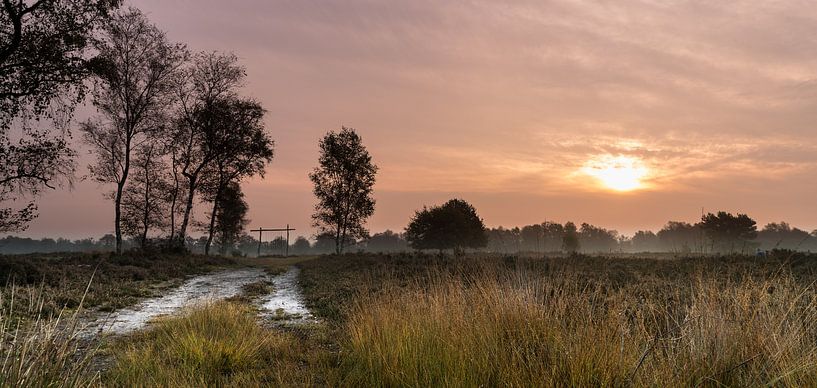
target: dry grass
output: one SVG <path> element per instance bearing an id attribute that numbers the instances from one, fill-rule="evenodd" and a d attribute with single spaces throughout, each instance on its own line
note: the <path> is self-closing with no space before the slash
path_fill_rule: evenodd
<path id="1" fill-rule="evenodd" d="M 118 386 L 238 386 L 281 385 L 312 385 L 312 377 L 305 367 L 310 360 L 310 356 L 296 336 L 290 333 L 272 331 L 259 326 L 255 312 L 249 306 L 239 303 L 220 302 L 191 309 L 181 316 L 168 318 L 157 323 L 153 329 L 135 336 L 120 344 L 114 351 L 116 362 L 104 377 L 104 384 Z"/>
<path id="2" fill-rule="evenodd" d="M 335 269 L 341 291 L 334 296 L 315 279 L 320 262 L 305 265 L 305 283 L 315 282 L 308 293 L 313 303 L 340 304 L 351 308 L 337 317 L 343 360 L 332 381 L 337 386 L 751 386 L 764 385 L 817 386 L 817 295 L 810 281 L 812 264 L 789 259 L 755 263 L 749 257 L 701 260 L 629 261 L 582 258 L 569 261 L 501 259 L 461 260 L 416 257 L 426 267 L 417 271 L 406 257 L 378 258 L 326 258 L 323 267 Z M 373 259 L 376 263 L 360 264 Z"/>
<path id="3" fill-rule="evenodd" d="M 33 297 L 23 298 L 25 308 L 15 303 L 16 316 L 2 315 L 2 385 L 34 385 L 202 386 L 590 386 L 817 386 L 817 257 L 806 255 L 758 259 L 746 257 L 651 259 L 583 257 L 550 259 L 505 257 L 454 258 L 420 255 L 354 256 L 328 257 L 299 262 L 302 285 L 310 306 L 326 323 L 303 327 L 265 326 L 249 302 L 269 289 L 262 282 L 245 288 L 244 298 L 202 306 L 162 320 L 151 329 L 113 342 L 114 365 L 100 378 L 89 371 L 89 353 L 62 321 L 27 319 L 44 303 Z M 244 265 L 264 266 L 273 272 L 292 262 L 255 262 Z M 0 306 L 12 305 L 6 298 Z"/>
<path id="4" fill-rule="evenodd" d="M 177 285 L 188 276 L 227 267 L 239 266 L 235 259 L 219 257 L 194 255 L 176 255 L 132 252 L 121 255 L 73 253 L 58 254 L 0 255 L 0 286 L 9 287 L 13 284 L 24 287 L 18 289 L 15 296 L 19 301 L 29 300 L 36 301 L 38 295 L 29 295 L 28 290 L 43 290 L 42 309 L 36 313 L 56 315 L 64 308 L 75 309 L 82 300 L 84 306 L 102 311 L 110 311 L 138 303 L 140 299 L 159 295 L 168 288 Z M 21 315 L 25 311 L 15 311 L 13 315 Z M 87 287 L 92 275 L 94 281 Z"/>
<path id="5" fill-rule="evenodd" d="M 35 387 L 55 386 L 74 387 L 86 387 L 98 382 L 99 376 L 91 370 L 92 355 L 99 345 L 98 338 L 91 334 L 84 334 L 76 315 L 70 314 L 64 309 L 55 316 L 42 312 L 46 298 L 42 288 L 18 288 L 11 286 L 6 290 L 0 289 L 0 346 L 0 386 Z M 16 298 L 18 291 L 28 297 L 23 299 Z"/>

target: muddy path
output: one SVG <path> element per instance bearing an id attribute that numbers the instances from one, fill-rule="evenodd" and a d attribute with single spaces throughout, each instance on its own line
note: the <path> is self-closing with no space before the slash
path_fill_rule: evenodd
<path id="1" fill-rule="evenodd" d="M 280 323 L 297 323 L 312 322 L 316 320 L 304 303 L 304 299 L 298 284 L 298 277 L 301 270 L 297 267 L 293 266 L 286 272 L 280 275 L 276 276 L 272 279 L 274 291 L 260 299 L 260 314 L 262 318 Z"/>
<path id="2" fill-rule="evenodd" d="M 118 310 L 111 313 L 100 314 L 90 319 L 84 331 L 88 334 L 123 335 L 144 329 L 156 318 L 176 313 L 186 307 L 211 301 L 221 300 L 239 295 L 245 285 L 261 281 L 270 281 L 274 284 L 272 293 L 260 297 L 257 301 L 259 315 L 262 319 L 285 323 L 297 323 L 314 319 L 305 306 L 297 281 L 299 269 L 293 266 L 287 271 L 279 275 L 271 276 L 262 269 L 251 267 L 233 270 L 226 270 L 193 277 L 184 282 L 181 286 L 170 290 L 163 296 L 147 299 L 132 307 Z"/>

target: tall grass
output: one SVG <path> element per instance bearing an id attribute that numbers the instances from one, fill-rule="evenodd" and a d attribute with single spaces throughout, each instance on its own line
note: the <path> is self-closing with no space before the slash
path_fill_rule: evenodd
<path id="1" fill-rule="evenodd" d="M 616 288 L 610 280 L 588 282 L 587 278 L 566 272 L 540 272 L 528 267 L 487 266 L 459 273 L 443 269 L 415 286 L 393 286 L 358 299 L 344 324 L 349 337 L 343 343 L 344 362 L 336 383 L 348 386 L 637 386 L 762 385 L 817 386 L 817 296 L 813 287 L 796 282 L 791 275 L 782 274 L 760 280 L 753 276 L 698 274 L 688 283 L 662 283 L 648 276 Z"/>
<path id="2" fill-rule="evenodd" d="M 99 381 L 98 373 L 92 371 L 92 358 L 98 346 L 96 335 L 83 332 L 77 314 L 68 314 L 64 309 L 54 316 L 44 311 L 45 297 L 42 289 L 29 287 L 18 289 L 12 286 L 0 291 L 0 386 L 41 387 L 51 386 L 82 387 L 93 385 Z M 21 299 L 15 297 L 19 293 L 27 296 Z"/>
<path id="3" fill-rule="evenodd" d="M 308 356 L 297 339 L 291 334 L 267 330 L 259 325 L 255 311 L 245 304 L 226 302 L 217 303 L 191 308 L 182 315 L 168 318 L 158 322 L 153 329 L 126 340 L 114 352 L 116 362 L 104 377 L 105 384 L 119 386 L 217 386 L 310 385 L 309 375 L 301 369 L 306 362 L 302 357 Z"/>

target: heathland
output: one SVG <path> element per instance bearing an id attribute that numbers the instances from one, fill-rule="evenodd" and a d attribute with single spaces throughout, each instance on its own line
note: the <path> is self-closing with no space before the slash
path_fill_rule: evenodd
<path id="1" fill-rule="evenodd" d="M 231 260 L 180 256 L 118 258 L 79 256 L 68 258 L 2 257 L 4 276 L 19 283 L 9 282 L 3 291 L 4 301 L 4 384 L 129 385 L 199 386 L 203 385 L 392 386 L 734 386 L 761 385 L 812 386 L 817 384 L 817 312 L 814 283 L 817 278 L 817 255 L 777 251 L 765 258 L 744 256 L 676 257 L 531 256 L 398 254 L 394 255 L 347 254 L 291 259 L 272 258 Z M 71 318 L 84 294 L 90 309 L 115 309 L 172 286 L 186 274 L 220 268 L 239 268 L 263 265 L 273 273 L 292 264 L 300 268 L 300 291 L 315 320 L 288 321 L 258 314 L 254 298 L 273 291 L 268 284 L 248 284 L 241 296 L 190 307 L 156 321 L 136 334 L 85 339 L 70 336 L 70 325 L 54 322 L 55 312 Z M 144 291 L 112 295 L 104 285 L 114 283 Z M 57 272 L 60 293 L 47 292 Z M 22 262 L 33 262 L 40 273 L 23 276 L 30 268 Z M 158 270 L 177 260 L 180 270 Z"/>

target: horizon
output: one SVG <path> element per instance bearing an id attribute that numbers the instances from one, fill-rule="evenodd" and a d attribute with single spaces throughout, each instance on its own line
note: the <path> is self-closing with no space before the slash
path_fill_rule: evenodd
<path id="1" fill-rule="evenodd" d="M 296 2 L 245 1 L 240 3 L 140 0 L 125 3 L 143 10 L 171 41 L 186 43 L 192 51 L 233 51 L 248 70 L 244 94 L 256 98 L 267 109 L 266 130 L 276 142 L 276 155 L 264 179 L 252 178 L 243 185 L 249 205 L 250 228 L 293 225 L 296 235 L 313 236 L 310 218 L 315 200 L 307 174 L 317 165 L 318 141 L 325 132 L 345 126 L 356 128 L 380 170 L 374 189 L 377 209 L 367 225 L 372 234 L 388 229 L 402 233 L 414 211 L 459 197 L 473 203 L 488 227 L 515 227 L 546 221 L 588 223 L 630 235 L 639 229 L 656 231 L 669 221 L 697 222 L 702 211 L 745 213 L 763 224 L 784 221 L 807 231 L 817 230 L 817 131 L 813 127 L 817 87 L 817 8 L 797 6 L 796 1 L 759 5 L 753 3 L 664 5 L 644 3 L 573 4 L 564 2 L 500 5 L 489 2 L 458 3 L 410 2 L 384 5 L 358 1 L 315 5 Z M 111 187 L 78 180 L 75 189 L 46 192 L 38 201 L 40 215 L 20 237 L 100 237 L 112 231 L 113 204 L 101 195 Z M 86 175 L 89 159 L 75 129 L 74 142 L 80 152 L 78 177 Z M 87 105 L 77 112 L 75 124 L 94 113 Z"/>

